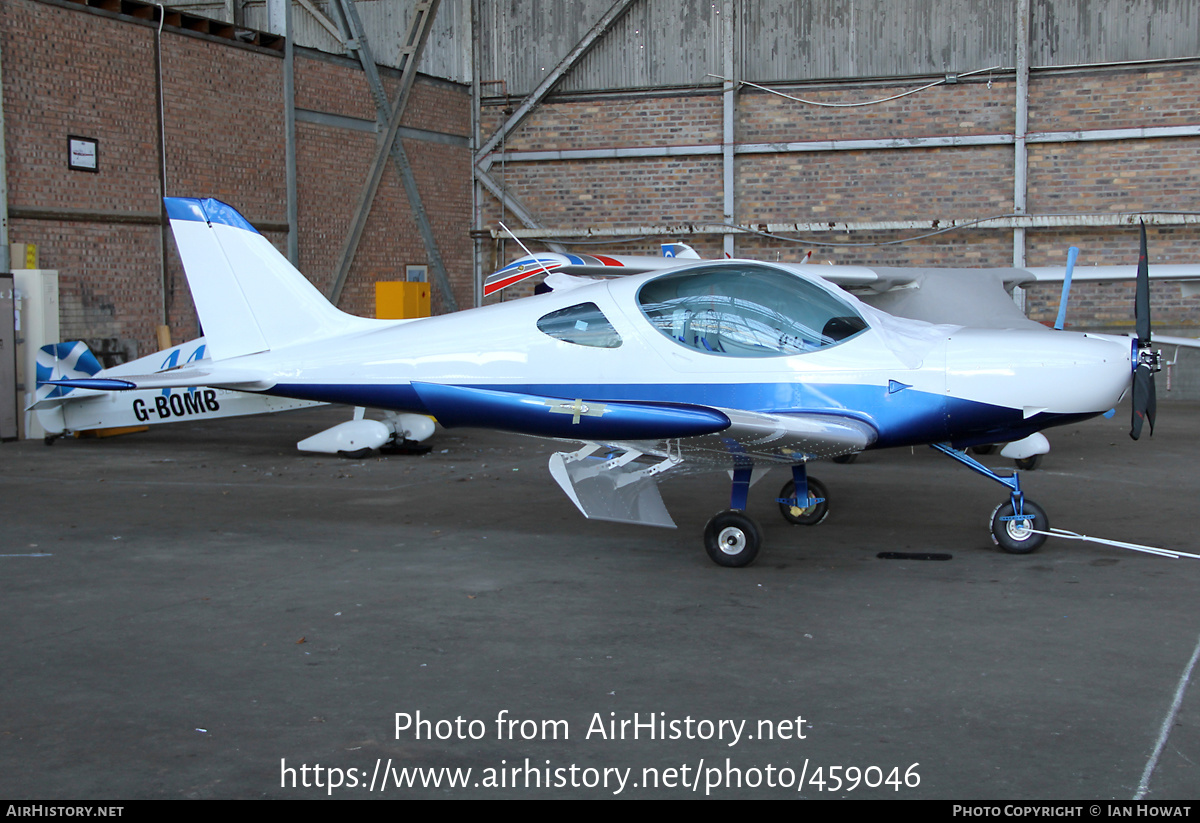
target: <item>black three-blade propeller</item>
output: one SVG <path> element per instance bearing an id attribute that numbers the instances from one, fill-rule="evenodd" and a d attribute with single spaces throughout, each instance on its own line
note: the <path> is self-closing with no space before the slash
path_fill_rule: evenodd
<path id="1" fill-rule="evenodd" d="M 1140 437 L 1144 421 L 1148 423 L 1152 436 L 1156 410 L 1156 395 L 1154 373 L 1159 370 L 1158 355 L 1151 349 L 1152 345 L 1146 229 L 1143 221 L 1140 232 L 1140 253 L 1137 272 L 1135 300 L 1136 342 L 1135 350 L 1137 359 L 1134 365 L 1132 407 L 1130 437 L 1135 440 Z"/>

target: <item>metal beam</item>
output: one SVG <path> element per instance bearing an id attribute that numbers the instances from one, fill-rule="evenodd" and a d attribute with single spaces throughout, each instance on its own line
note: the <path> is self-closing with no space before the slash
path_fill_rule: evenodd
<path id="1" fill-rule="evenodd" d="M 435 280 L 442 292 L 445 304 L 452 312 L 458 308 L 440 252 L 420 196 L 415 177 L 401 141 L 393 139 L 390 155 L 399 172 L 433 272 Z M 352 0 L 342 0 L 353 38 L 353 50 L 357 51 L 376 103 L 378 123 L 388 123 L 392 118 L 392 111 L 384 90 L 363 25 Z M 433 20 L 432 13 L 427 20 Z M 397 134 L 405 130 L 398 129 Z"/>
<path id="2" fill-rule="evenodd" d="M 553 229 L 537 228 L 513 229 L 512 234 L 521 239 L 542 240 L 553 238 L 623 238 L 635 236 L 721 236 L 733 234 L 846 234 L 858 232 L 901 231 L 939 231 L 954 228 L 981 230 L 1132 227 L 1143 219 L 1148 225 L 1167 226 L 1183 226 L 1200 225 L 1200 213 L 1127 212 L 1109 214 L 1045 215 L 1009 215 L 977 219 L 963 217 L 890 221 L 759 223 L 748 225 L 724 225 L 715 223 L 639 225 L 598 228 L 571 228 Z M 492 238 L 506 236 L 504 232 L 491 230 Z"/>
<path id="3" fill-rule="evenodd" d="M 540 228 L 540 223 L 519 199 L 507 193 L 495 179 L 485 172 L 476 169 L 475 179 L 495 197 L 524 224 L 530 228 Z"/>
<path id="4" fill-rule="evenodd" d="M 733 223 L 736 219 L 735 186 L 735 157 L 736 77 L 734 14 L 734 0 L 722 0 L 722 35 L 724 75 L 722 95 L 723 101 L 723 128 L 722 149 L 723 171 L 723 210 L 725 223 Z M 725 235 L 722 251 L 729 257 L 735 257 L 735 235 Z"/>
<path id="5" fill-rule="evenodd" d="M 10 272 L 11 268 L 8 219 L 9 221 L 5 139 L 4 135 L 5 129 L 3 102 L 3 79 L 2 66 L 0 66 L 0 272 Z M 2 50 L 0 50 L 0 64 L 2 64 Z"/>
<path id="6" fill-rule="evenodd" d="M 408 32 L 401 50 L 402 61 L 400 86 L 396 101 L 391 107 L 386 129 L 377 142 L 376 154 L 360 197 L 330 290 L 329 299 L 336 305 L 339 300 L 389 157 L 396 156 L 396 138 L 416 74 L 416 68 L 440 0 L 418 0 L 414 7 Z M 352 29 L 361 57 L 367 47 L 360 25 L 354 25 L 357 13 L 352 0 L 344 0 L 344 9 L 352 23 Z M 373 59 L 362 60 L 369 81 L 373 73 L 378 81 Z M 453 294 L 445 281 L 445 294 L 449 307 L 457 306 Z M 435 276 L 441 261 L 435 247 L 430 262 L 435 268 Z M 416 212 L 419 219 L 424 213 L 418 197 Z M 445 280 L 445 272 L 442 266 L 441 279 Z"/>
<path id="7" fill-rule="evenodd" d="M 915 137 L 875 138 L 851 140 L 827 140 L 769 143 L 746 143 L 735 145 L 735 155 L 849 151 L 1009 146 L 1013 145 L 1016 138 L 1011 134 L 982 134 Z M 496 155 L 495 160 L 510 163 L 633 158 L 654 158 L 722 155 L 724 144 L 653 146 L 567 150 L 514 151 Z M 1042 144 L 1153 139 L 1200 136 L 1200 124 L 1163 127 L 1147 127 L 1027 133 L 1025 143 Z"/>
<path id="8" fill-rule="evenodd" d="M 610 9 L 601 17 L 575 46 L 543 80 L 531 94 L 527 96 L 508 119 L 480 148 L 475 157 L 475 165 L 482 165 L 484 172 L 489 167 L 488 156 L 532 111 L 549 92 L 611 27 L 637 0 L 617 0 Z"/>
<path id="9" fill-rule="evenodd" d="M 472 166 L 474 168 L 475 149 L 482 143 L 481 120 L 481 104 L 482 96 L 479 69 L 481 62 L 480 25 L 481 13 L 480 0 L 470 0 L 470 62 L 467 75 L 471 78 L 471 132 Z M 483 227 L 482 205 L 483 197 L 481 184 L 473 173 L 472 180 L 472 263 L 473 305 L 478 306 L 482 305 L 484 278 L 483 265 L 483 244 L 479 234 Z"/>
<path id="10" fill-rule="evenodd" d="M 1016 7 L 1016 64 L 1014 147 L 1014 189 L 1013 200 L 1015 213 L 1024 214 L 1027 208 L 1028 166 L 1027 138 L 1030 70 L 1029 51 L 1030 0 L 1018 0 Z M 1020 267 L 1025 266 L 1025 236 L 1023 228 L 1015 228 L 1013 235 L 1013 266 Z"/>
<path id="11" fill-rule="evenodd" d="M 295 72 L 292 4 L 284 0 L 285 7 L 284 16 L 285 53 L 284 62 L 284 86 L 283 91 L 285 111 L 285 169 L 286 217 L 288 225 L 287 248 L 287 257 L 294 267 L 299 264 L 298 194 L 295 107 Z"/>
<path id="12" fill-rule="evenodd" d="M 617 0 L 531 94 L 527 96 L 503 125 L 476 151 L 473 161 L 475 180 L 499 200 L 503 208 L 509 210 L 528 227 L 540 227 L 540 223 L 520 199 L 509 193 L 489 173 L 492 162 L 491 154 L 532 111 L 550 91 L 637 0 Z M 548 248 L 560 252 L 566 251 L 560 244 L 548 243 Z M 480 96 L 476 89 L 475 107 L 478 111 Z M 482 279 L 482 269 L 476 278 Z"/>
<path id="13" fill-rule="evenodd" d="M 300 5 L 323 27 L 328 31 L 344 46 L 346 46 L 346 39 L 344 35 L 335 24 L 308 0 L 294 0 Z"/>

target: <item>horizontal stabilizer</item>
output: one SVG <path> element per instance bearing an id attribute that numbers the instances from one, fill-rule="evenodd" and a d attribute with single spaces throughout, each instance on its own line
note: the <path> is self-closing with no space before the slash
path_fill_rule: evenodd
<path id="1" fill-rule="evenodd" d="M 272 387 L 276 382 L 262 373 L 244 369 L 232 369 L 215 367 L 200 369 L 179 369 L 147 375 L 124 375 L 109 377 L 77 378 L 46 381 L 48 385 L 104 391 L 125 391 L 139 389 L 184 388 L 191 387 L 211 387 L 228 388 L 246 391 L 262 391 Z"/>

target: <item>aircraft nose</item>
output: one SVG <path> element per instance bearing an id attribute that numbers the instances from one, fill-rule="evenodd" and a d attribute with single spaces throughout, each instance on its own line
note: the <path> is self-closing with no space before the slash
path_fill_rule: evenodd
<path id="1" fill-rule="evenodd" d="M 1026 418 L 1043 412 L 1069 414 L 1102 413 L 1114 407 L 1131 384 L 1131 346 L 1126 339 L 1066 332 L 964 330 L 950 338 L 947 350 L 947 391 L 950 396 L 1022 410 Z"/>

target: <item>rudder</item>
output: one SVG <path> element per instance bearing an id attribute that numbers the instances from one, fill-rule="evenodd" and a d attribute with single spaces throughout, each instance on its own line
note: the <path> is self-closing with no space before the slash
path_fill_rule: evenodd
<path id="1" fill-rule="evenodd" d="M 360 319 L 336 309 L 281 253 L 232 207 L 215 199 L 164 198 L 169 218 L 212 360 L 222 360 L 278 348 L 348 330 Z"/>

